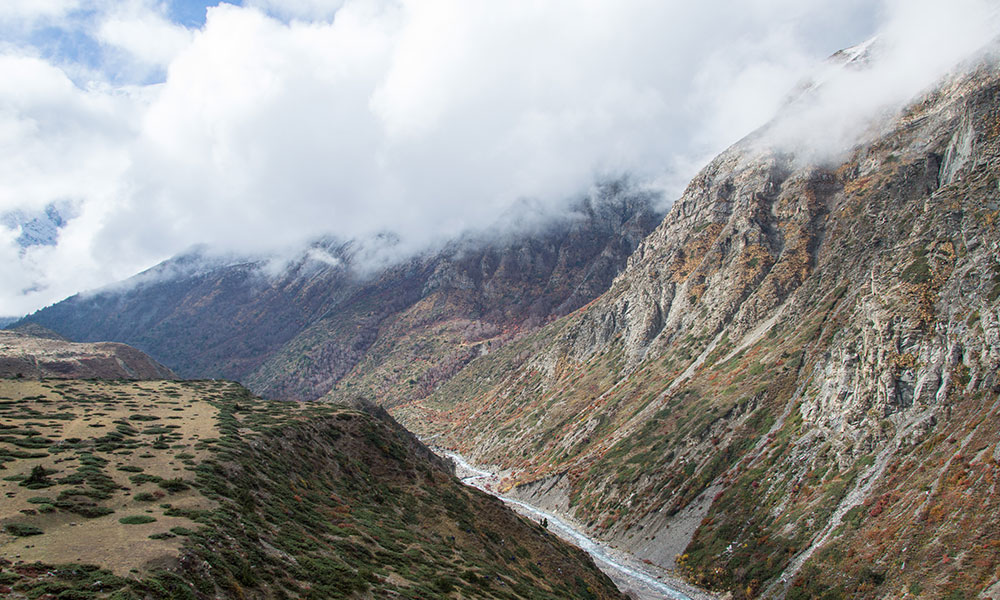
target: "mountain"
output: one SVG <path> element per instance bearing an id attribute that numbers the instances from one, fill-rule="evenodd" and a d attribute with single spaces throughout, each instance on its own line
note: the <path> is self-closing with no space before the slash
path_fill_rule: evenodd
<path id="1" fill-rule="evenodd" d="M 212 260 L 204 250 L 194 251 L 103 291 L 74 296 L 25 318 L 77 341 L 112 340 L 132 344 L 174 368 L 181 376 L 237 378 L 258 392 L 279 399 L 315 399 L 330 393 L 346 399 L 365 392 L 389 406 L 416 395 L 425 395 L 475 357 L 582 306 L 606 290 L 633 250 L 663 217 L 655 207 L 660 197 L 624 181 L 613 181 L 600 186 L 560 218 L 531 220 L 529 215 L 514 215 L 511 220 L 526 220 L 520 227 L 498 227 L 499 232 L 463 236 L 434 252 L 374 268 L 370 256 L 380 250 L 355 243 L 317 245 L 281 269 L 264 261 Z"/>
<path id="2" fill-rule="evenodd" d="M 20 210 L 7 212 L 0 215 L 0 225 L 17 230 L 19 234 L 15 241 L 22 251 L 33 246 L 52 246 L 56 244 L 61 229 L 66 226 L 69 220 L 77 216 L 77 207 L 71 202 L 66 201 L 48 204 L 42 211 L 28 211 Z"/>
<path id="3" fill-rule="evenodd" d="M 71 343 L 35 324 L 29 324 L 16 331 L 0 331 L 0 377 L 55 378 L 152 379 L 172 379 L 176 376 L 170 370 L 134 348 L 121 343 Z"/>
<path id="4" fill-rule="evenodd" d="M 698 174 L 661 222 L 650 196 L 624 183 L 607 184 L 578 206 L 573 217 L 517 235 L 467 236 L 433 252 L 373 269 L 362 245 L 323 242 L 281 269 L 258 261 L 211 263 L 203 252 L 175 259 L 119 287 L 69 299 L 27 318 L 73 339 L 111 338 L 131 342 L 186 374 L 227 375 L 278 398 L 348 400 L 360 395 L 377 400 L 407 427 L 504 474 L 503 491 L 574 519 L 595 535 L 708 587 L 742 598 L 996 597 L 1000 594 L 996 482 L 1000 460 L 1000 260 L 1000 70 L 994 57 L 951 75 L 900 111 L 886 111 L 849 149 L 840 151 L 843 122 L 809 130 L 809 142 L 789 145 L 789 132 L 801 133 L 800 116 L 823 83 L 802 86 L 776 121 L 725 151 Z M 836 57 L 856 69 L 879 57 L 877 43 Z"/>
<path id="5" fill-rule="evenodd" d="M 605 295 L 569 315 L 472 362 L 431 394 L 391 410 L 407 427 L 498 471 L 507 469 L 507 492 L 574 518 L 595 534 L 662 566 L 675 568 L 694 582 L 744 598 L 996 597 L 1000 556 L 994 551 L 1000 502 L 994 488 L 1000 469 L 1000 352 L 1000 70 L 993 58 L 947 78 L 909 106 L 873 127 L 869 140 L 834 158 L 793 154 L 772 142 L 780 120 L 728 149 L 696 176 L 662 222 L 639 246 Z"/>
<path id="6" fill-rule="evenodd" d="M 293 263 L 278 277 L 268 277 L 266 261 L 214 255 L 202 248 L 197 248 L 105 290 L 77 295 L 40 311 L 14 325 L 37 323 L 76 341 L 114 340 L 140 348 L 175 369 L 181 376 L 236 377 L 256 369 L 269 351 L 290 339 L 308 320 L 324 310 L 349 288 L 350 279 L 344 267 L 303 257 Z M 350 250 L 346 246 L 332 243 L 312 249 L 325 254 L 342 255 Z"/>
<path id="7" fill-rule="evenodd" d="M 463 598 L 624 599 L 584 552 L 561 541 L 538 524 L 519 517 L 493 497 L 461 484 L 446 464 L 384 413 L 320 404 L 262 401 L 237 384 L 220 381 L 111 382 L 95 380 L 37 381 L 1 379 L 0 464 L 4 501 L 0 506 L 0 594 L 12 598 Z"/>
<path id="8" fill-rule="evenodd" d="M 71 341 L 53 331 L 35 323 L 25 323 L 8 331 L 21 334 L 29 337 L 42 338 L 64 342 L 69 342 Z"/>

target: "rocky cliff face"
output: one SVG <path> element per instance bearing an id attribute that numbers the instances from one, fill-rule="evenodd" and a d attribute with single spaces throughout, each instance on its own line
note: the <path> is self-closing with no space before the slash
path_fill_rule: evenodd
<path id="1" fill-rule="evenodd" d="M 601 185 L 590 197 L 580 200 L 566 216 L 514 233 L 467 236 L 433 252 L 374 271 L 363 263 L 367 249 L 356 244 L 320 244 L 274 275 L 263 262 L 213 262 L 199 252 L 173 259 L 127 282 L 100 292 L 75 296 L 26 318 L 76 340 L 109 339 L 133 344 L 172 366 L 183 376 L 237 378 L 271 398 L 311 400 L 326 395 L 348 399 L 362 394 L 392 405 L 404 398 L 425 396 L 477 356 L 576 309 L 605 291 L 635 248 L 663 217 L 656 207 L 659 197 L 621 180 Z"/>
<path id="2" fill-rule="evenodd" d="M 247 379 L 250 384 L 278 397 L 312 398 L 316 392 L 328 391 L 327 398 L 340 400 L 362 395 L 387 406 L 427 395 L 477 357 L 582 306 L 605 291 L 637 245 L 662 217 L 652 208 L 655 197 L 613 183 L 600 189 L 597 198 L 581 202 L 570 216 L 530 235 L 511 236 L 504 240 L 463 239 L 431 257 L 418 258 L 383 273 L 337 307 L 337 311 L 314 323 Z"/>
<path id="3" fill-rule="evenodd" d="M 1000 206 L 1000 73 L 992 61 L 947 80 L 896 116 L 867 141 L 837 159 L 807 161 L 773 147 L 765 129 L 725 152 L 698 175 L 658 228 L 640 245 L 607 293 L 591 305 L 470 365 L 431 396 L 394 411 L 411 429 L 439 436 L 479 460 L 510 469 L 513 490 L 570 514 L 597 532 L 705 585 L 733 591 L 738 597 L 881 597 L 925 593 L 971 597 L 994 583 L 1000 562 L 992 549 L 998 466 L 995 448 L 1000 386 L 1000 237 L 996 230 Z"/>
<path id="4" fill-rule="evenodd" d="M 0 377 L 27 378 L 61 378 L 144 379 L 176 379 L 175 373 L 134 348 L 120 343 L 73 343 L 63 340 L 52 334 L 27 328 L 32 334 L 16 331 L 0 331 Z"/>

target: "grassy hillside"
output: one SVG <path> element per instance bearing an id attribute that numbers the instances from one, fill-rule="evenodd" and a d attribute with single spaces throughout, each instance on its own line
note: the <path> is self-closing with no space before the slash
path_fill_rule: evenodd
<path id="1" fill-rule="evenodd" d="M 255 397 L 237 384 L 216 381 L 172 382 L 29 381 L 0 379 L 0 555 L 0 593 L 16 598 L 580 598 L 619 598 L 620 594 L 584 553 L 561 542 L 538 525 L 517 517 L 494 498 L 460 484 L 442 462 L 386 416 L 329 405 L 267 402 Z"/>

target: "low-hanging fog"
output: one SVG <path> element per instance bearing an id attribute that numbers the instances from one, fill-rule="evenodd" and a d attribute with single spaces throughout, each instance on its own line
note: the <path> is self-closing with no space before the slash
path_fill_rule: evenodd
<path id="1" fill-rule="evenodd" d="M 0 139 L 5 156 L 0 172 L 0 315 L 20 315 L 76 292 L 123 278 L 198 243 L 236 253 L 268 253 L 288 249 L 323 234 L 348 239 L 392 231 L 402 248 L 416 250 L 472 228 L 484 228 L 525 199 L 553 214 L 599 180 L 625 174 L 671 200 L 710 157 L 769 120 L 797 85 L 809 78 L 828 82 L 813 111 L 781 130 L 781 143 L 803 144 L 813 127 L 837 126 L 831 149 L 851 143 L 867 118 L 906 101 L 991 40 L 998 16 L 990 0 L 841 0 L 837 1 L 515 0 L 248 0 L 240 4 L 146 0 L 8 0 L 0 8 Z M 877 36 L 882 58 L 863 75 L 840 76 L 823 63 L 826 56 Z"/>

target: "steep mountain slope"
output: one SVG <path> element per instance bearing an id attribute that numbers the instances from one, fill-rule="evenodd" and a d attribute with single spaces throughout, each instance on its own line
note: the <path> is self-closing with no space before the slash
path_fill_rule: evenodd
<path id="1" fill-rule="evenodd" d="M 623 598 L 585 553 L 558 540 L 539 525 L 516 516 L 497 499 L 460 484 L 445 463 L 384 414 L 322 404 L 266 402 L 252 396 L 243 387 L 224 381 L 176 382 L 29 381 L 0 379 L 0 464 L 4 501 L 0 506 L 0 595 L 12 598 L 457 598 Z"/>
<path id="2" fill-rule="evenodd" d="M 870 140 L 837 159 L 807 161 L 772 147 L 767 128 L 736 145 L 703 169 L 600 300 L 471 364 L 428 397 L 393 410 L 410 429 L 444 441 L 476 460 L 512 470 L 507 482 L 514 492 L 574 517 L 599 535 L 620 542 L 651 561 L 678 568 L 694 581 L 745 596 L 868 598 L 926 594 L 930 597 L 971 597 L 998 581 L 1000 556 L 995 552 L 998 460 L 995 450 L 1000 403 L 1000 233 L 1000 73 L 993 60 L 942 83 L 871 134 Z"/>
<path id="3" fill-rule="evenodd" d="M 38 323 L 78 342 L 112 340 L 134 345 L 175 369 L 182 377 L 203 376 L 238 378 L 258 367 L 269 353 L 293 337 L 301 328 L 354 288 L 345 263 L 353 248 L 328 242 L 311 248 L 329 260 L 310 260 L 310 253 L 289 264 L 278 277 L 267 277 L 265 262 L 217 258 L 198 248 L 105 290 L 77 295 L 42 310 L 15 324 Z"/>
<path id="4" fill-rule="evenodd" d="M 312 398 L 329 390 L 333 398 L 349 398 L 360 393 L 390 407 L 404 399 L 424 396 L 478 355 L 501 346 L 523 331 L 530 331 L 589 302 L 607 288 L 634 249 L 661 218 L 651 207 L 655 197 L 612 183 L 599 190 L 599 200 L 582 202 L 569 218 L 546 226 L 530 236 L 520 235 L 497 242 L 468 240 L 449 246 L 441 253 L 389 269 L 290 342 L 263 367 L 246 379 L 249 385 L 277 397 Z"/>
<path id="5" fill-rule="evenodd" d="M 155 379 L 172 379 L 176 376 L 169 369 L 132 347 L 117 343 L 100 343 L 88 344 L 68 342 L 38 326 L 23 328 L 26 333 L 19 331 L 0 331 L 0 377 L 58 378 Z"/>
<path id="6" fill-rule="evenodd" d="M 365 270 L 365 248 L 350 244 L 317 248 L 276 275 L 267 275 L 261 263 L 212 265 L 196 254 L 170 261 L 124 285 L 94 294 L 76 296 L 27 317 L 74 340 L 110 339 L 133 344 L 175 368 L 183 376 L 217 376 L 242 380 L 258 392 L 280 399 L 316 399 L 340 383 L 337 395 L 351 397 L 359 391 L 377 393 L 388 405 L 416 393 L 424 395 L 484 350 L 501 345 L 519 331 L 530 330 L 578 308 L 604 292 L 636 246 L 660 220 L 655 196 L 621 180 L 603 185 L 562 218 L 536 225 L 526 233 L 462 238 L 440 250 L 373 272 Z"/>

